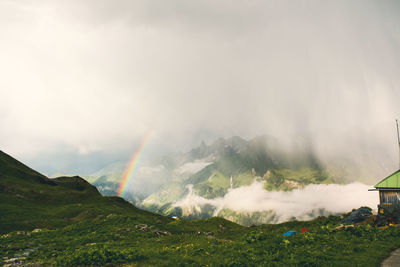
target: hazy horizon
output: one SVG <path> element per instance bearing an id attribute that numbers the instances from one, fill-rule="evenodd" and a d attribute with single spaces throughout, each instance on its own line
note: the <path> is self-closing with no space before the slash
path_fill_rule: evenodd
<path id="1" fill-rule="evenodd" d="M 400 53 L 400 1 L 239 1 L 189 1 L 177 0 L 165 2 L 149 1 L 18 1 L 0 0 L 0 70 L 2 74 L 0 81 L 0 149 L 44 173 L 91 173 L 114 162 L 128 160 L 148 132 L 154 132 L 144 154 L 148 157 L 191 150 L 203 140 L 209 143 L 220 137 L 240 136 L 246 139 L 265 134 L 273 136 L 288 144 L 300 137 L 309 139 L 317 153 L 327 158 L 344 156 L 358 159 L 360 166 L 374 160 L 382 172 L 398 169 L 398 156 L 395 118 L 400 118 L 400 108 L 396 100 L 400 98 Z"/>

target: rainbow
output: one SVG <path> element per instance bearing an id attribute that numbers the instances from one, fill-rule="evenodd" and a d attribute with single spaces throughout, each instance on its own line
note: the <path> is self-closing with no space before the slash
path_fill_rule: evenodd
<path id="1" fill-rule="evenodd" d="M 133 175 L 132 175 L 136 165 L 142 153 L 145 146 L 149 140 L 153 132 L 151 130 L 144 138 L 141 142 L 138 148 L 135 152 L 125 170 L 123 174 L 123 178 L 119 185 L 117 192 L 118 196 L 122 197 L 122 196 L 125 191 L 127 186 Z"/>

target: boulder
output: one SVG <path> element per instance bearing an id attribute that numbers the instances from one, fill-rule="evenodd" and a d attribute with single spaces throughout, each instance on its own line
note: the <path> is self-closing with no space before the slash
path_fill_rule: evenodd
<path id="1" fill-rule="evenodd" d="M 351 212 L 351 213 L 348 217 L 343 219 L 342 222 L 348 224 L 353 224 L 358 223 L 363 221 L 367 218 L 372 215 L 371 209 L 364 207 L 362 207 L 358 209 Z"/>

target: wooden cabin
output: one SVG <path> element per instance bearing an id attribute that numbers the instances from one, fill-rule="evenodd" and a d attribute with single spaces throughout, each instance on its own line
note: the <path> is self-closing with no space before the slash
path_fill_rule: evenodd
<path id="1" fill-rule="evenodd" d="M 373 187 L 375 187 L 375 191 L 379 191 L 380 206 L 381 204 L 382 206 L 389 205 L 399 205 L 400 207 L 400 170 L 399 170 L 385 178 L 377 184 Z"/>
<path id="2" fill-rule="evenodd" d="M 379 191 L 379 195 L 380 203 L 378 206 L 379 221 L 378 219 L 377 225 L 384 225 L 388 223 L 399 224 L 400 222 L 400 168 L 399 170 L 388 176 L 375 185 L 375 189 L 370 190 L 373 191 Z M 400 133 L 398 124 L 398 120 L 396 119 L 397 132 L 397 136 L 399 151 L 400 156 Z"/>

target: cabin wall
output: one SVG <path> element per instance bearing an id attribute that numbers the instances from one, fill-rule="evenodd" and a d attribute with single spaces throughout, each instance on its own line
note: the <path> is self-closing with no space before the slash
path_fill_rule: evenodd
<path id="1" fill-rule="evenodd" d="M 379 192 L 380 200 L 380 204 L 386 204 L 390 203 L 391 204 L 395 204 L 400 205 L 400 191 L 381 191 Z"/>

